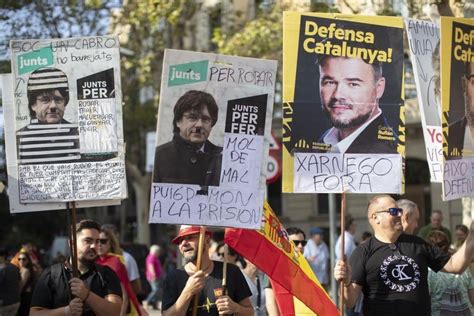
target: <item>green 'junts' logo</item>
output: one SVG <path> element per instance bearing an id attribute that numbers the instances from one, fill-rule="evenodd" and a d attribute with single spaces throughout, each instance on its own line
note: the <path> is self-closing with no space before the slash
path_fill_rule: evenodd
<path id="1" fill-rule="evenodd" d="M 18 72 L 20 75 L 23 74 L 34 71 L 34 70 L 48 66 L 53 64 L 53 55 L 51 47 L 45 47 L 40 49 L 17 56 L 17 60 Z"/>
<path id="2" fill-rule="evenodd" d="M 205 81 L 207 77 L 208 65 L 208 61 L 206 60 L 204 61 L 193 62 L 189 63 L 176 65 L 171 65 L 169 70 L 168 86 L 175 86 L 193 83 Z"/>

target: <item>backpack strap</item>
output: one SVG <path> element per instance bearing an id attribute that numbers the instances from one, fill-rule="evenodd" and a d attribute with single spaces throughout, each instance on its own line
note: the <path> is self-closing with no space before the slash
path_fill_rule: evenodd
<path id="1" fill-rule="evenodd" d="M 97 271 L 97 276 L 99 279 L 101 286 L 104 290 L 107 290 L 107 283 L 105 277 L 104 279 L 105 271 L 106 267 L 95 263 L 96 273 Z"/>
<path id="2" fill-rule="evenodd" d="M 64 282 L 66 282 L 66 286 L 68 290 L 67 293 L 68 297 L 68 301 L 69 303 L 72 299 L 72 294 L 70 288 L 68 284 L 69 279 L 66 274 L 66 272 L 64 268 L 62 263 L 58 263 L 51 266 L 51 279 L 54 289 L 60 289 L 63 287 L 63 283 Z M 64 281 L 62 283 L 61 279 L 63 278 Z"/>

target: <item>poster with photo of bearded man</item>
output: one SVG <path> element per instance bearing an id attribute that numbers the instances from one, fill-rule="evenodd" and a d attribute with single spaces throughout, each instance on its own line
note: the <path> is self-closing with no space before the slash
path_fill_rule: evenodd
<path id="1" fill-rule="evenodd" d="M 444 158 L 442 187 L 443 191 L 442 197 L 444 201 L 465 197 L 472 197 L 474 193 L 474 172 L 472 167 L 474 163 L 474 23 L 473 19 L 442 17 L 441 22 L 441 88 L 442 110 L 443 154 Z"/>
<path id="2" fill-rule="evenodd" d="M 166 49 L 165 54 L 160 95 L 149 219 L 150 223 L 161 223 L 240 227 L 258 229 L 261 223 L 265 183 L 264 167 L 267 159 L 276 79 L 276 61 Z"/>
<path id="3" fill-rule="evenodd" d="M 402 159 L 404 155 L 403 76 L 403 20 L 395 17 L 370 17 L 329 14 L 286 12 L 284 16 L 284 34 L 283 63 L 284 67 L 283 104 L 283 192 L 306 193 L 339 193 L 343 192 L 364 193 L 403 193 Z"/>

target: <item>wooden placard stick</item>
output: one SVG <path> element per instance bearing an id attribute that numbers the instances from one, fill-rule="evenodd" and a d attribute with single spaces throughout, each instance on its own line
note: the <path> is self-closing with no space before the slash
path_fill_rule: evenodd
<path id="1" fill-rule="evenodd" d="M 199 237 L 198 250 L 196 266 L 196 271 L 198 271 L 201 269 L 202 257 L 204 245 L 205 239 L 204 241 L 205 236 L 206 228 L 205 226 L 200 226 L 200 232 Z M 193 303 L 192 315 L 195 316 L 197 315 L 198 295 L 200 294 L 198 294 L 194 296 Z"/>
<path id="2" fill-rule="evenodd" d="M 340 244 L 340 258 L 345 262 L 346 262 L 345 251 L 345 222 L 346 200 L 346 196 L 345 192 L 342 193 L 341 206 L 341 210 L 340 214 L 341 218 L 341 225 L 340 229 L 341 233 Z M 344 295 L 345 287 L 344 280 L 340 280 L 340 308 L 341 316 L 344 316 L 345 312 L 344 301 Z"/>
<path id="3" fill-rule="evenodd" d="M 77 260 L 77 246 L 76 225 L 77 221 L 75 200 L 71 202 L 67 203 L 67 207 L 68 213 L 71 212 L 70 221 L 70 233 L 69 237 L 70 245 L 70 250 L 72 269 L 73 274 L 74 278 L 79 276 Z"/>
<path id="4" fill-rule="evenodd" d="M 224 254 L 223 269 L 222 288 L 222 295 L 227 295 L 227 275 L 228 257 L 228 253 L 229 253 L 227 244 L 225 244 L 224 247 Z"/>

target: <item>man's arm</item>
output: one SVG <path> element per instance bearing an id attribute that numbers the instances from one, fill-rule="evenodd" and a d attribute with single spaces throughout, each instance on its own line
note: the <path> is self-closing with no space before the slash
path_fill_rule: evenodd
<path id="1" fill-rule="evenodd" d="M 278 316 L 280 315 L 274 294 L 274 292 L 272 288 L 265 288 L 265 294 L 266 306 L 267 312 L 269 316 Z"/>
<path id="2" fill-rule="evenodd" d="M 122 300 L 120 296 L 114 294 L 110 294 L 103 298 L 94 293 L 88 289 L 85 285 L 83 281 L 78 278 L 73 278 L 69 281 L 70 283 L 71 293 L 76 297 L 80 298 L 83 302 L 87 302 L 97 316 L 120 315 L 120 312 L 122 304 Z"/>
<path id="3" fill-rule="evenodd" d="M 69 304 L 68 306 L 58 308 L 54 309 L 49 309 L 41 307 L 31 307 L 29 315 L 34 316 L 62 316 L 66 315 L 73 316 L 81 316 L 83 308 L 83 302 L 78 298 L 74 298 Z"/>
<path id="4" fill-rule="evenodd" d="M 335 267 L 334 272 L 334 277 L 338 282 L 342 281 L 345 287 L 344 296 L 344 301 L 348 308 L 352 308 L 355 304 L 362 290 L 361 286 L 355 283 L 351 282 L 351 268 L 348 262 L 345 262 L 341 260 L 338 260 Z"/>
<path id="5" fill-rule="evenodd" d="M 21 276 L 20 285 L 20 289 L 23 290 L 23 288 L 26 284 L 27 281 L 30 277 L 31 273 L 29 269 L 24 269 L 24 270 L 20 272 Z"/>
<path id="6" fill-rule="evenodd" d="M 138 266 L 135 259 L 134 258 L 131 254 L 124 252 L 124 255 L 128 275 L 132 289 L 136 295 L 138 295 L 142 293 L 142 287 L 139 273 Z"/>
<path id="7" fill-rule="evenodd" d="M 127 314 L 127 310 L 130 304 L 131 303 L 127 292 L 123 284 L 121 282 L 122 296 L 122 303 L 121 308 L 120 315 L 125 315 Z"/>
<path id="8" fill-rule="evenodd" d="M 122 300 L 120 296 L 113 294 L 109 294 L 104 299 L 92 292 L 90 294 L 86 301 L 90 306 L 94 312 L 97 316 L 120 315 L 121 308 L 122 304 Z"/>
<path id="9" fill-rule="evenodd" d="M 140 278 L 139 278 L 130 282 L 132 289 L 136 295 L 138 295 L 142 293 L 142 287 Z"/>
<path id="10" fill-rule="evenodd" d="M 254 310 L 251 302 L 250 297 L 245 298 L 238 303 L 234 302 L 229 296 L 220 296 L 216 301 L 216 303 L 219 313 L 229 314 L 233 314 L 239 316 L 254 316 Z"/>
<path id="11" fill-rule="evenodd" d="M 442 271 L 446 272 L 459 274 L 462 273 L 471 262 L 474 258 L 474 220 L 471 225 L 469 234 L 465 241 L 461 247 L 449 260 L 442 269 Z"/>
<path id="12" fill-rule="evenodd" d="M 175 303 L 170 307 L 166 310 L 162 311 L 162 316 L 172 316 L 185 315 L 190 303 L 193 296 L 200 292 L 204 288 L 206 277 L 203 271 L 198 271 L 189 277 L 184 288 Z"/>

